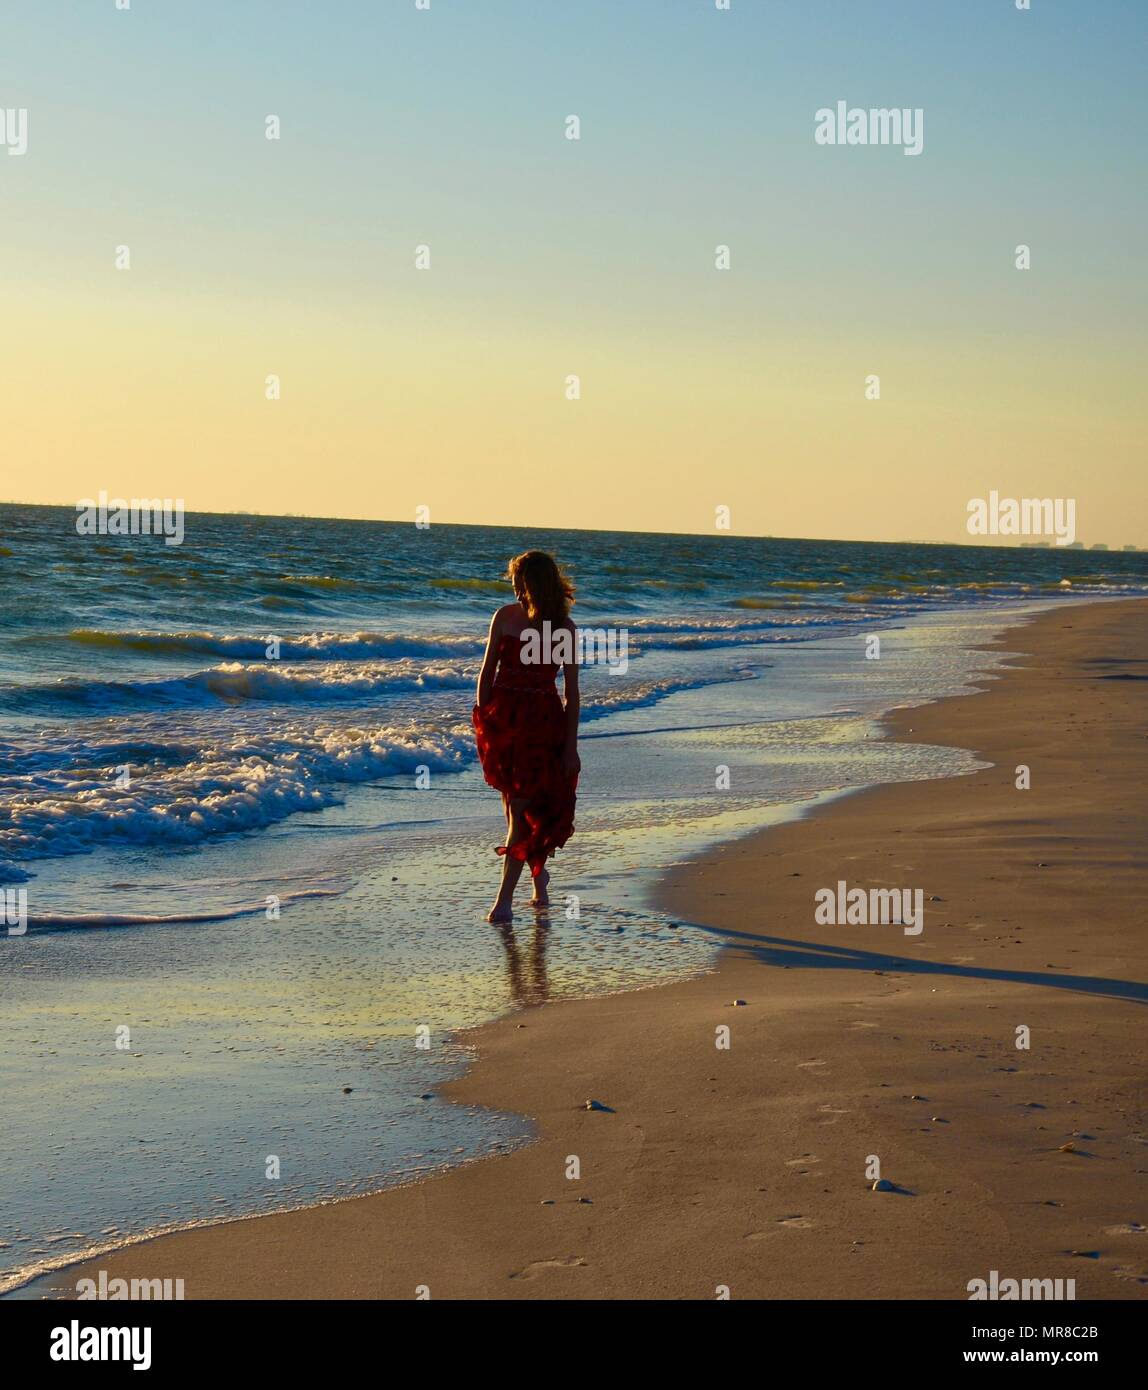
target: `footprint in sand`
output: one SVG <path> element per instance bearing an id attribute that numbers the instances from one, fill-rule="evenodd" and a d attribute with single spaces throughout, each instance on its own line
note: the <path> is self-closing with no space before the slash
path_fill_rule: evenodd
<path id="1" fill-rule="evenodd" d="M 795 1168 L 803 1172 L 808 1171 L 811 1166 L 820 1162 L 818 1157 L 812 1154 L 808 1154 L 786 1161 L 786 1167 Z"/>
<path id="2" fill-rule="evenodd" d="M 824 1067 L 828 1064 L 822 1059 L 815 1059 L 811 1060 L 796 1064 L 800 1069 L 812 1069 Z"/>
<path id="3" fill-rule="evenodd" d="M 848 1025 L 854 1029 L 875 1029 L 879 1027 L 880 1023 L 861 1020 L 855 1020 Z"/>
<path id="4" fill-rule="evenodd" d="M 777 1224 L 788 1227 L 805 1229 L 812 1228 L 814 1223 L 811 1219 L 799 1214 L 796 1215 L 778 1219 Z"/>
<path id="5" fill-rule="evenodd" d="M 580 1257 L 574 1256 L 535 1261 L 508 1276 L 512 1279 L 531 1279 L 551 1269 L 582 1267 L 586 1267 L 586 1261 Z"/>
<path id="6" fill-rule="evenodd" d="M 1127 1266 L 1116 1267 L 1112 1272 L 1116 1278 L 1125 1280 L 1135 1282 L 1141 1285 L 1148 1285 L 1148 1276 L 1141 1270 L 1137 1270 Z"/>
<path id="7" fill-rule="evenodd" d="M 1133 1221 L 1103 1228 L 1103 1233 L 1111 1236 L 1141 1234 L 1148 1232 L 1148 1227 L 1138 1222 Z"/>
<path id="8" fill-rule="evenodd" d="M 839 1108 L 828 1104 L 825 1104 L 818 1107 L 818 1112 L 823 1118 L 818 1122 L 823 1125 L 829 1125 L 837 1123 L 840 1116 L 850 1113 L 847 1108 Z"/>

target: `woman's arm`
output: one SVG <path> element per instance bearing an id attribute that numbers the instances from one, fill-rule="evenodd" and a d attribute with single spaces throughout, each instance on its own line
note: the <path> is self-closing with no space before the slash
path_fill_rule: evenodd
<path id="1" fill-rule="evenodd" d="M 493 616 L 490 625 L 487 644 L 477 683 L 476 702 L 480 707 L 486 704 L 490 699 L 497 666 L 500 641 L 500 623 L 502 611 L 500 608 Z"/>
<path id="2" fill-rule="evenodd" d="M 577 749 L 577 738 L 580 713 L 580 699 L 578 666 L 575 662 L 563 665 L 563 673 L 566 720 L 566 741 L 563 758 L 564 769 L 568 776 L 580 772 L 580 760 Z M 573 633 L 573 624 L 569 622 L 568 626 Z M 576 641 L 573 648 L 577 651 Z"/>

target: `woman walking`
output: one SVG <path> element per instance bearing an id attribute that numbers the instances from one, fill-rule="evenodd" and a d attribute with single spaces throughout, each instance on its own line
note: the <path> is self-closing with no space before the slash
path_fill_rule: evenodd
<path id="1" fill-rule="evenodd" d="M 485 780 L 501 793 L 507 822 L 507 841 L 495 851 L 503 857 L 501 884 L 487 919 L 492 922 L 510 922 L 514 894 L 524 863 L 530 866 L 534 890 L 530 905 L 537 908 L 549 905 L 546 860 L 573 835 L 577 780 L 580 766 L 577 748 L 579 701 L 575 630 L 568 614 L 574 598 L 574 588 L 548 553 L 530 550 L 512 559 L 507 570 L 517 601 L 500 608 L 493 617 L 479 679 L 473 721 Z M 558 695 L 556 680 L 561 668 L 564 698 Z M 571 660 L 549 660 L 556 644 L 559 655 Z M 560 630 L 568 634 L 554 644 Z"/>

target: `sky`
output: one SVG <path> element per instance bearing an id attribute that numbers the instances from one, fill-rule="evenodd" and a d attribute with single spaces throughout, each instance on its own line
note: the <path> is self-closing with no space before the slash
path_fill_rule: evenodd
<path id="1" fill-rule="evenodd" d="M 1075 498 L 1079 540 L 1148 546 L 1144 400 L 1147 4 L 1130 0 L 910 0 L 612 0 L 349 0 L 320 4 L 299 0 L 11 0 L 0 46 L 0 109 L 27 111 L 27 151 L 0 155 L 4 272 L 0 285 L 0 499 L 69 504 L 98 495 L 183 498 L 188 508 L 408 520 L 426 506 L 433 521 L 651 531 L 711 532 L 720 506 L 737 534 L 967 542 L 967 502 L 985 496 Z M 924 149 L 816 143 L 816 112 L 837 106 L 922 109 Z M 1015 268 L 1020 244 L 1031 247 L 1031 269 Z"/>

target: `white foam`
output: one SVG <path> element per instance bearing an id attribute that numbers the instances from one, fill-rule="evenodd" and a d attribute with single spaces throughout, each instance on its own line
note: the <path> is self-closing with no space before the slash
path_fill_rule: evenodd
<path id="1" fill-rule="evenodd" d="M 482 638 L 445 634 L 420 635 L 363 631 L 323 632 L 279 637 L 279 658 L 290 661 L 460 657 L 481 653 L 485 642 Z M 69 635 L 69 640 L 89 647 L 127 650 L 166 656 L 182 654 L 230 657 L 234 660 L 258 661 L 267 658 L 268 635 L 218 634 L 206 631 L 163 632 L 135 630 L 74 629 Z"/>
<path id="2" fill-rule="evenodd" d="M 112 680 L 87 678 L 4 686 L 0 698 L 12 708 L 49 712 L 66 706 L 98 711 L 166 705 L 182 707 L 240 701 L 293 702 L 353 701 L 376 695 L 465 688 L 474 684 L 477 666 L 430 664 L 403 657 L 388 664 L 364 666 L 330 662 L 318 667 L 281 666 L 273 662 L 248 665 L 236 661 L 180 676 Z"/>
<path id="3" fill-rule="evenodd" d="M 6 806 L 0 825 L 0 857 L 20 861 L 87 852 L 103 842 L 189 846 L 216 834 L 255 830 L 276 823 L 297 812 L 316 811 L 339 802 L 338 786 L 411 772 L 421 765 L 440 772 L 460 770 L 472 756 L 473 738 L 467 725 L 431 729 L 384 727 L 370 728 L 296 725 L 255 739 L 240 731 L 177 766 L 136 769 L 129 786 L 121 788 L 97 769 L 63 769 L 52 775 L 7 777 L 0 782 L 0 797 Z M 15 864 L 0 865 L 0 877 L 26 876 Z"/>

